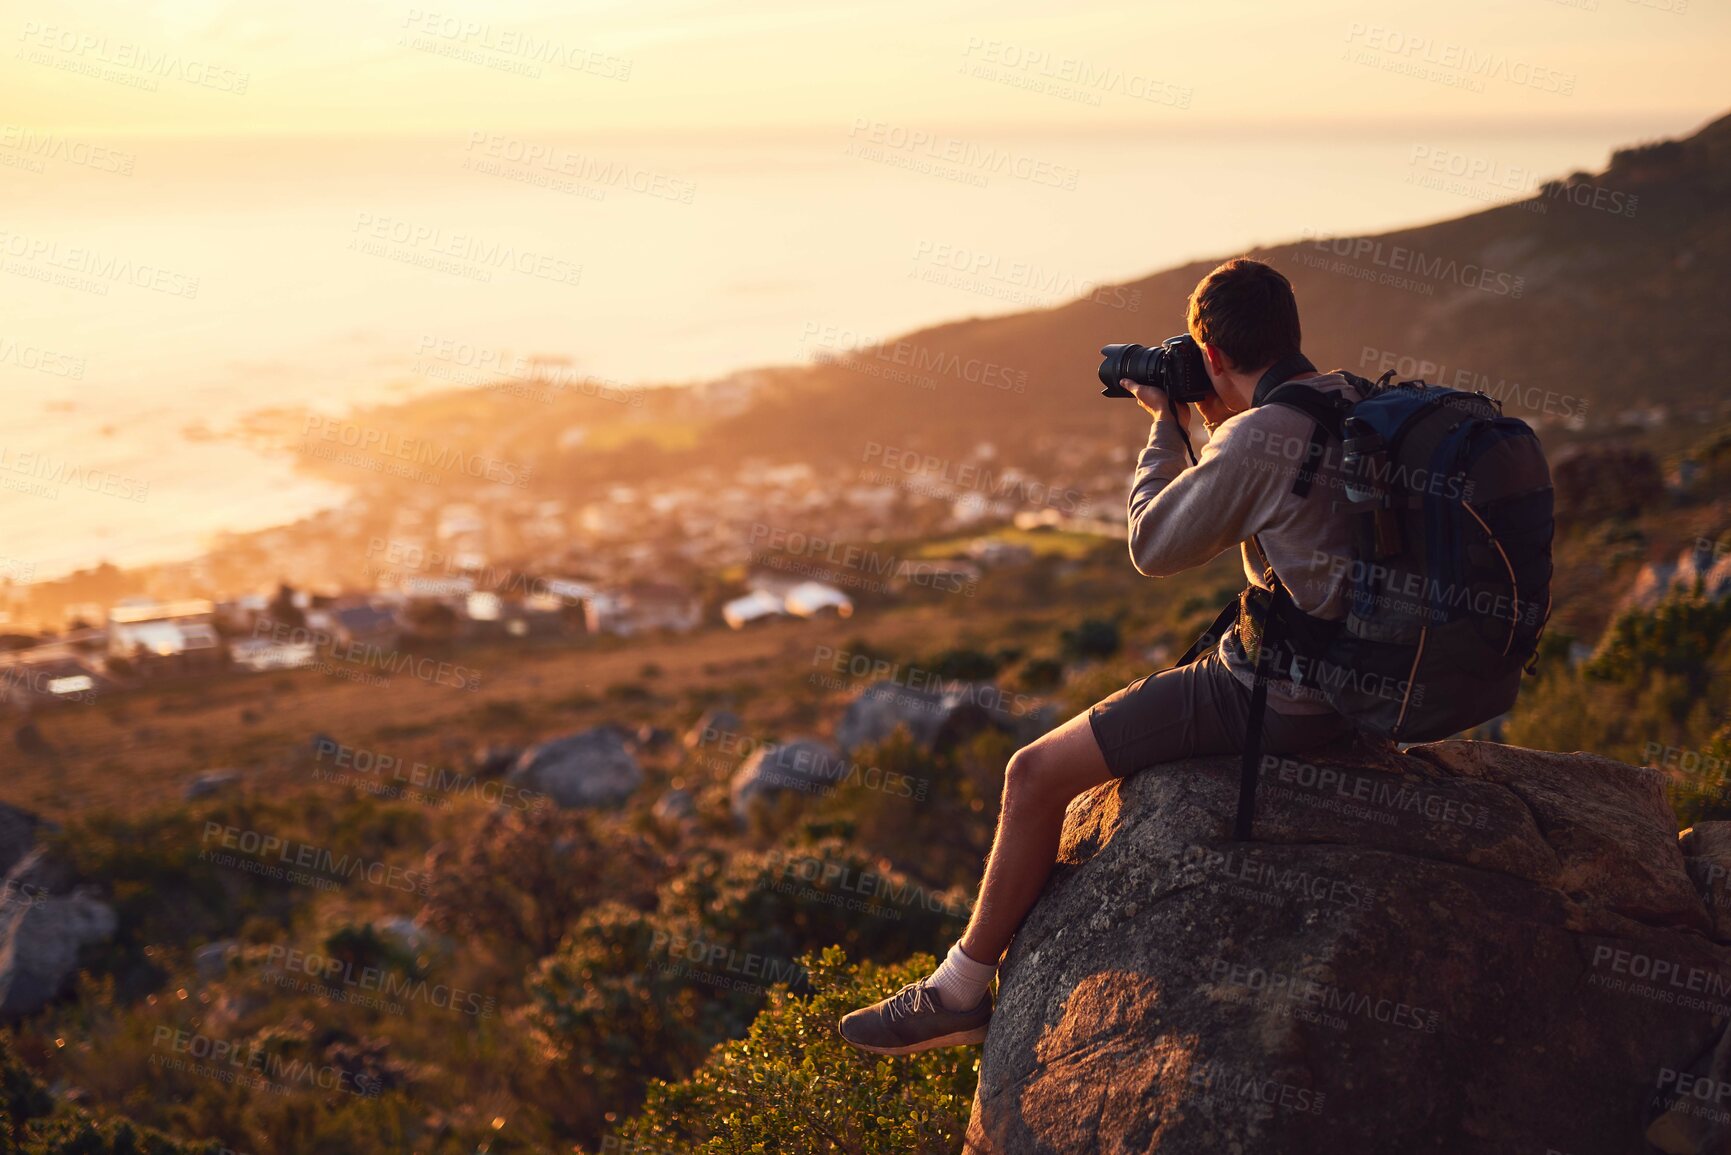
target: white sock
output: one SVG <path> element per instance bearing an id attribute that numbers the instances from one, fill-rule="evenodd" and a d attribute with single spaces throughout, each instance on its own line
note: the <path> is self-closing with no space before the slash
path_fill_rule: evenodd
<path id="1" fill-rule="evenodd" d="M 944 1007 L 953 1012 L 966 1011 L 976 1006 L 994 978 L 997 970 L 996 965 L 979 962 L 965 955 L 959 942 L 951 947 L 944 960 L 927 981 L 927 985 L 935 991 Z"/>

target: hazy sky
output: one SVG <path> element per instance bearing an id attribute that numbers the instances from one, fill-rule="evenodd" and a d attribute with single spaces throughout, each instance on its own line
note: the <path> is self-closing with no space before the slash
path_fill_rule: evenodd
<path id="1" fill-rule="evenodd" d="M 400 3 L 371 0 L 162 0 L 22 0 L 0 22 L 11 48 L 0 76 L 0 116 L 7 124 L 97 133 L 447 132 L 452 124 L 580 132 L 690 132 L 827 128 L 859 118 L 955 128 L 1082 132 L 1134 128 L 1209 131 L 1225 126 L 1360 123 L 1411 128 L 1415 122 L 1475 129 L 1516 120 L 1691 127 L 1730 103 L 1731 5 L 1722 0 L 1206 0 L 990 0 L 735 0 L 524 0 Z"/>

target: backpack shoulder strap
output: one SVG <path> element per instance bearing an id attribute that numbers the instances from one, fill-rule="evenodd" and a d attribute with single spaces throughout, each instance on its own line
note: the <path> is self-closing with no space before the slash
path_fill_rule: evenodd
<path id="1" fill-rule="evenodd" d="M 1355 402 L 1338 392 L 1326 392 L 1298 382 L 1290 382 L 1275 388 L 1265 399 L 1264 404 L 1280 404 L 1299 411 L 1311 419 L 1314 425 L 1312 437 L 1291 492 L 1296 496 L 1303 497 L 1309 493 L 1318 467 L 1326 452 L 1327 441 L 1331 438 L 1337 441 L 1342 440 L 1345 417 Z"/>
<path id="2" fill-rule="evenodd" d="M 1334 437 L 1339 438 L 1345 414 L 1355 402 L 1340 392 L 1328 392 L 1297 382 L 1289 382 L 1273 390 L 1263 404 L 1281 404 L 1302 412 Z"/>
<path id="3" fill-rule="evenodd" d="M 1233 826 L 1233 839 L 1243 842 L 1252 839 L 1267 707 L 1268 683 L 1272 675 L 1272 653 L 1282 640 L 1278 637 L 1284 607 L 1290 604 L 1290 594 L 1270 566 L 1266 574 L 1271 594 L 1255 662 L 1252 692 L 1248 708 L 1247 727 L 1241 755 L 1239 794 Z"/>

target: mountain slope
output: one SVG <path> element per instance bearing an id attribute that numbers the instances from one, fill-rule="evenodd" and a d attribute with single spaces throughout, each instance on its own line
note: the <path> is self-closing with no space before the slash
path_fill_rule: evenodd
<path id="1" fill-rule="evenodd" d="M 1314 238 L 1250 252 L 1289 275 L 1299 295 L 1308 351 L 1317 364 L 1375 374 L 1388 367 L 1409 375 L 1421 359 L 1441 364 L 1428 379 L 1468 382 L 1503 398 L 1511 415 L 1560 421 L 1584 407 L 1590 416 L 1644 401 L 1677 402 L 1709 397 L 1731 373 L 1731 342 L 1722 305 L 1731 279 L 1731 123 L 1728 115 L 1686 139 L 1621 150 L 1602 174 L 1577 174 L 1525 201 L 1442 222 L 1363 238 Z M 1109 341 L 1156 341 L 1183 329 L 1183 304 L 1194 283 L 1216 260 L 1168 270 L 1062 307 L 923 329 L 880 349 L 840 350 L 836 362 L 784 373 L 763 402 L 721 426 L 719 443 L 732 452 L 785 456 L 789 444 L 855 454 L 862 439 L 889 440 L 945 454 L 985 439 L 1014 449 L 1032 465 L 1067 435 L 1108 435 L 1123 428 L 1125 407 L 1094 397 L 1098 347 Z"/>

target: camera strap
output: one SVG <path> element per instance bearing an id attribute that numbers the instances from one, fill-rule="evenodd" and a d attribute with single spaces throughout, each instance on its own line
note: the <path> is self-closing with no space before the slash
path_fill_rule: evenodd
<path id="1" fill-rule="evenodd" d="M 1314 375 L 1317 371 L 1315 365 L 1300 352 L 1294 352 L 1275 361 L 1260 377 L 1252 395 L 1252 406 L 1260 406 L 1277 387 L 1294 378 L 1306 373 Z"/>
<path id="2" fill-rule="evenodd" d="M 1199 464 L 1199 459 L 1183 423 L 1179 421 L 1175 413 L 1173 419 L 1179 436 L 1183 444 L 1190 462 L 1192 466 Z M 1175 402 L 1168 402 L 1176 409 L 1179 403 Z"/>

